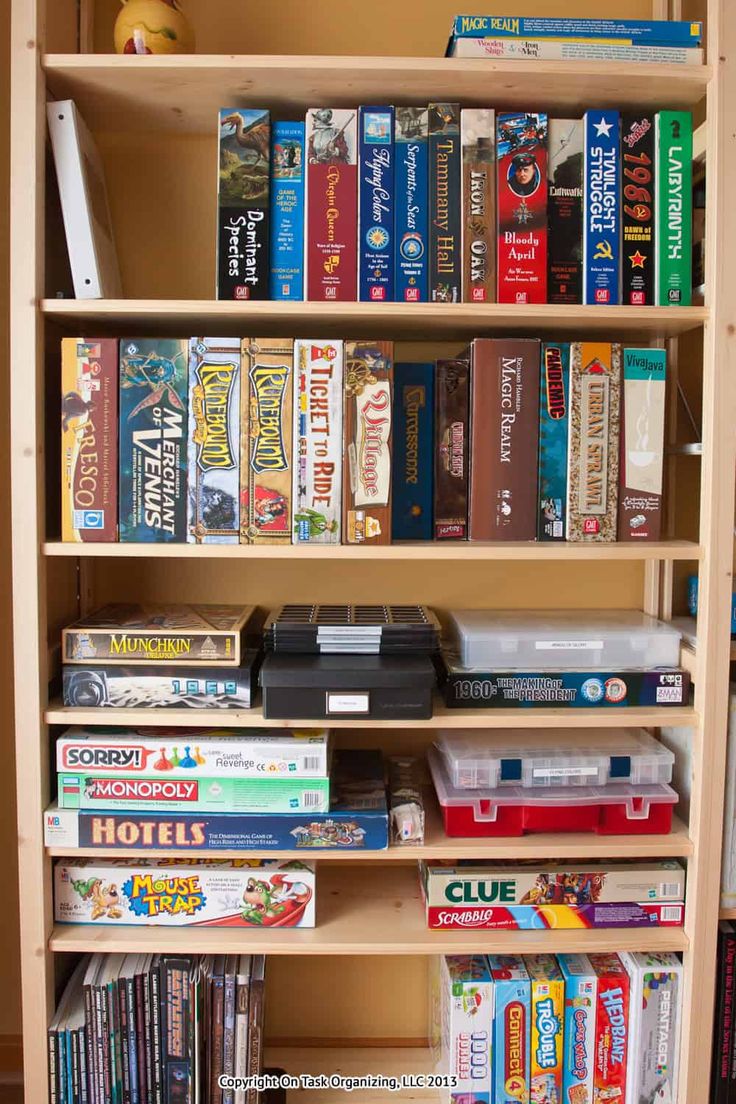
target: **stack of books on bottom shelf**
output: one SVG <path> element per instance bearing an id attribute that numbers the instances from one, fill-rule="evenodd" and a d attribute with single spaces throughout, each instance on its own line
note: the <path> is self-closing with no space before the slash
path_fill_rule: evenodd
<path id="1" fill-rule="evenodd" d="M 111 1101 L 158 1101 L 182 1104 L 205 1098 L 225 1104 L 257 1104 L 257 1090 L 237 1091 L 219 1086 L 220 1077 L 254 1077 L 262 1072 L 265 990 L 265 956 L 209 955 L 94 954 L 81 959 L 64 991 L 48 1032 L 50 1104 L 107 1104 Z"/>
<path id="2" fill-rule="evenodd" d="M 676 1101 L 684 968 L 676 954 L 605 954 L 450 956 L 434 960 L 430 1025 L 440 1073 L 455 1080 L 453 1089 L 443 1089 L 442 1102 L 506 1100 L 575 1104 L 610 1101 Z"/>

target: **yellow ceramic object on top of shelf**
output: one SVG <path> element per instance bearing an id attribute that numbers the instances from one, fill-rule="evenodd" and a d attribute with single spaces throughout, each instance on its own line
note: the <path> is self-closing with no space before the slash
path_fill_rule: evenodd
<path id="1" fill-rule="evenodd" d="M 168 54 L 193 53 L 195 48 L 195 36 L 191 25 L 182 11 L 178 0 L 122 0 L 123 7 L 117 18 L 114 31 L 115 52 L 122 54 Z"/>

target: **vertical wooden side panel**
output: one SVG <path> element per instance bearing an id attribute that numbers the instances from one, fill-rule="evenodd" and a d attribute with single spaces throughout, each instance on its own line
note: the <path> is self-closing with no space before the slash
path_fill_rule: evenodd
<path id="1" fill-rule="evenodd" d="M 94 4 L 94 0 L 78 0 L 79 8 L 79 53 L 95 53 L 94 36 L 94 17 L 95 11 Z"/>
<path id="2" fill-rule="evenodd" d="M 705 553 L 700 568 L 698 630 L 699 665 L 695 704 L 700 716 L 699 730 L 693 733 L 693 788 L 690 825 L 696 852 L 689 866 L 686 926 L 692 949 L 685 957 L 686 973 L 680 1104 L 690 1104 L 707 1099 L 711 1046 L 716 940 L 719 900 L 721 842 L 728 706 L 733 539 L 734 490 L 736 463 L 736 303 L 733 294 L 736 266 L 731 244 L 736 238 L 736 214 L 730 193 L 736 167 L 736 27 L 728 0 L 710 0 L 708 7 L 708 51 L 717 69 L 708 91 L 706 298 L 713 314 L 704 331 L 703 387 L 703 443 L 700 538 Z"/>
<path id="3" fill-rule="evenodd" d="M 43 331 L 37 304 L 43 285 L 44 90 L 39 61 L 43 46 L 45 0 L 13 0 L 11 35 L 12 64 L 11 161 L 11 281 L 10 302 L 11 464 L 12 489 L 15 694 L 20 891 L 23 1028 L 27 1051 L 25 1066 L 25 1100 L 36 1103 L 47 1099 L 47 1067 L 44 1040 L 53 1002 L 53 961 L 47 946 L 52 914 L 50 865 L 44 853 L 42 824 L 43 796 L 48 794 L 48 758 L 42 712 L 47 696 L 45 571 L 40 557 L 44 515 L 43 444 Z"/>

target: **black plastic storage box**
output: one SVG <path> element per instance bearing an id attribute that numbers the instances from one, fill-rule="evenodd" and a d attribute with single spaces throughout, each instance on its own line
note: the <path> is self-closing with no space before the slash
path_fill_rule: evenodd
<path id="1" fill-rule="evenodd" d="M 342 717 L 360 717 L 385 720 L 428 719 L 432 717 L 432 698 L 437 676 L 430 656 L 340 655 L 308 655 L 268 653 L 263 662 L 260 679 L 263 692 L 263 713 L 265 719 L 326 719 Z"/>

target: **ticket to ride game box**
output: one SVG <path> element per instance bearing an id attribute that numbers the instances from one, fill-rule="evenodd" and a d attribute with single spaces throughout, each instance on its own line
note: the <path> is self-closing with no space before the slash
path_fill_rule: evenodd
<path id="1" fill-rule="evenodd" d="M 275 860 L 191 860 L 187 862 L 143 859 L 136 863 L 126 860 L 79 859 L 75 861 L 60 860 L 54 866 L 55 920 L 61 923 L 87 923 L 144 926 L 315 927 L 315 867 L 298 861 L 282 862 Z"/>

